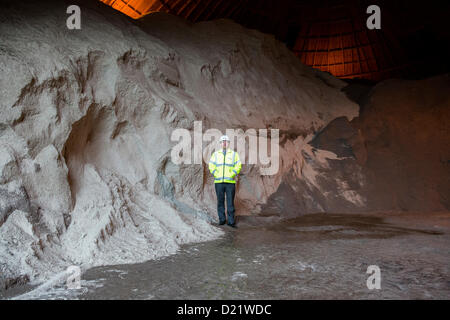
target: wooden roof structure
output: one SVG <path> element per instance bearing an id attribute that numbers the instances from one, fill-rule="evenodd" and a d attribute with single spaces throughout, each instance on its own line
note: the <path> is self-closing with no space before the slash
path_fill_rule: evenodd
<path id="1" fill-rule="evenodd" d="M 249 2 L 249 0 L 170 0 L 99 0 L 104 3 L 126 14 L 135 19 L 141 18 L 141 17 L 154 12 L 165 12 L 173 14 L 194 22 L 220 18 L 229 18 L 234 15 L 236 10 L 244 8 L 244 2 Z"/>
<path id="2" fill-rule="evenodd" d="M 450 40 L 446 23 L 450 14 L 450 1 L 428 0 L 426 5 L 422 2 L 415 3 L 411 0 L 266 0 L 99 0 L 136 19 L 155 12 L 167 12 L 184 18 L 193 22 L 224 18 L 231 19 L 247 27 L 273 34 L 287 45 L 305 64 L 332 74 L 338 78 L 347 79 L 359 78 L 377 81 L 395 77 L 418 77 L 444 71 L 448 72 L 449 64 L 446 58 L 449 54 L 448 49 L 441 45 L 439 36 L 444 43 Z M 369 30 L 366 26 L 366 21 L 369 16 L 366 12 L 367 6 L 377 4 L 381 9 L 381 17 L 382 29 Z"/>
<path id="3" fill-rule="evenodd" d="M 298 34 L 294 45 L 292 49 L 301 60 L 305 64 L 330 73 L 339 78 L 363 78 L 378 81 L 384 78 L 399 76 L 398 72 L 408 67 L 405 54 L 391 33 L 384 29 L 376 30 L 369 30 L 366 25 L 366 20 L 369 15 L 361 14 L 366 12 L 367 7 L 357 3 L 351 6 L 349 2 L 343 2 L 334 4 L 335 5 L 302 11 L 308 12 L 308 16 L 302 17 Z"/>

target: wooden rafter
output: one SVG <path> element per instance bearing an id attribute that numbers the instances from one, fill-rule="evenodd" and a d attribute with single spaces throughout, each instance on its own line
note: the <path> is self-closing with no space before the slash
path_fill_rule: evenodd
<path id="1" fill-rule="evenodd" d="M 176 14 L 177 6 L 181 3 L 179 2 L 187 1 L 185 0 L 176 0 L 175 2 L 174 0 L 170 7 L 171 8 L 171 12 L 175 12 Z M 164 1 L 166 0 L 162 0 L 160 1 Z"/>
<path id="2" fill-rule="evenodd" d="M 377 44 L 379 42 L 374 42 L 372 43 L 363 44 L 352 46 L 342 46 L 336 47 L 332 49 L 328 50 L 329 49 L 322 49 L 314 50 L 316 49 L 310 50 L 296 50 L 294 49 L 293 51 L 309 53 L 308 52 L 331 52 L 342 50 L 342 49 L 347 50 L 355 49 L 363 47 L 365 47 Z M 340 40 L 343 38 L 337 38 Z"/>
<path id="3" fill-rule="evenodd" d="M 324 67 L 329 66 L 346 65 L 354 64 L 356 63 L 370 61 L 374 60 L 374 58 L 368 58 L 368 60 L 358 60 L 360 59 L 353 60 L 349 60 L 341 63 L 334 63 L 320 64 L 316 64 L 315 67 Z"/>
<path id="4" fill-rule="evenodd" d="M 159 4 L 155 11 L 159 11 L 158 12 L 162 11 L 167 12 L 171 12 L 171 8 L 169 4 L 168 4 L 166 0 L 157 0 L 157 1 Z M 151 6 L 149 9 L 150 10 Z"/>
<path id="5" fill-rule="evenodd" d="M 193 4 L 189 10 L 188 10 L 184 16 L 186 19 L 191 20 L 191 16 L 193 12 L 194 12 L 196 8 L 197 9 L 202 1 L 200 0 L 199 0 L 194 4 Z"/>
<path id="6" fill-rule="evenodd" d="M 216 10 L 222 2 L 217 0 L 215 1 L 214 2 L 214 6 L 210 9 L 209 13 L 207 12 L 205 12 L 206 14 L 204 18 L 201 20 L 208 20 L 216 11 Z M 201 15 L 200 18 L 198 19 L 201 19 Z"/>
<path id="7" fill-rule="evenodd" d="M 232 16 L 234 18 L 238 21 L 240 21 L 242 18 L 242 14 L 245 14 L 246 12 L 246 10 L 245 10 L 248 4 L 251 0 L 244 0 L 242 5 L 240 7 Z"/>
<path id="8" fill-rule="evenodd" d="M 189 5 L 189 4 L 193 3 L 190 1 L 185 1 L 185 3 L 176 13 L 177 15 L 182 16 L 183 16 L 183 12 Z"/>
<path id="9" fill-rule="evenodd" d="M 240 9 L 245 1 L 246 0 L 240 0 L 238 4 L 235 4 L 237 5 L 233 7 L 227 15 L 227 17 L 229 17 L 233 16 L 234 13 L 239 9 Z"/>
<path id="10" fill-rule="evenodd" d="M 359 65 L 360 72 L 363 72 L 362 63 L 362 61 L 361 56 L 359 52 L 359 48 L 356 48 L 356 52 L 358 57 Z M 353 34 L 353 39 L 356 46 L 357 42 L 357 34 L 355 31 Z M 356 30 L 355 25 L 353 20 L 352 19 L 351 24 L 352 28 L 354 31 Z M 352 54 L 353 52 L 353 47 L 352 49 Z"/>
<path id="11" fill-rule="evenodd" d="M 329 61 L 330 57 L 331 38 L 332 37 L 328 38 L 327 55 L 327 66 L 328 70 L 327 71 L 331 70 L 330 69 L 330 65 L 331 65 Z M 328 32 L 330 32 L 331 28 L 331 24 L 329 24 L 328 27 Z"/>
<path id="12" fill-rule="evenodd" d="M 223 6 L 221 11 L 218 14 L 218 16 L 223 17 L 228 17 L 224 14 L 235 1 L 233 0 L 228 0 L 227 5 Z"/>
<path id="13" fill-rule="evenodd" d="M 211 3 L 218 2 L 217 0 L 208 0 L 201 10 L 200 9 L 196 15 L 192 17 L 191 21 L 192 21 L 196 22 L 202 14 L 208 10 L 211 4 Z"/>

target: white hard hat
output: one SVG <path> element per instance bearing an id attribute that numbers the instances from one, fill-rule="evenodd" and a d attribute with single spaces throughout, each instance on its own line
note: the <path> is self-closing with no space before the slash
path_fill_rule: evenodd
<path id="1" fill-rule="evenodd" d="M 221 143 L 223 141 L 230 141 L 229 137 L 227 135 L 223 135 L 220 139 Z"/>

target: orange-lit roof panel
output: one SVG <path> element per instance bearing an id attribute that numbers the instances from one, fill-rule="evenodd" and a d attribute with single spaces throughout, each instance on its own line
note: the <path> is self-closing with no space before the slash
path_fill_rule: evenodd
<path id="1" fill-rule="evenodd" d="M 133 18 L 133 19 L 137 19 L 153 11 L 160 11 L 156 8 L 160 8 L 164 5 L 158 0 L 99 0 L 102 2 L 123 13 Z"/>

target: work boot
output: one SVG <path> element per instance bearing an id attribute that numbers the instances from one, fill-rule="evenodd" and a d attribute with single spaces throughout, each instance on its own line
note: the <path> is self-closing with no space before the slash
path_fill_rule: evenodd
<path id="1" fill-rule="evenodd" d="M 237 228 L 236 224 L 226 224 L 229 226 L 233 228 Z"/>

